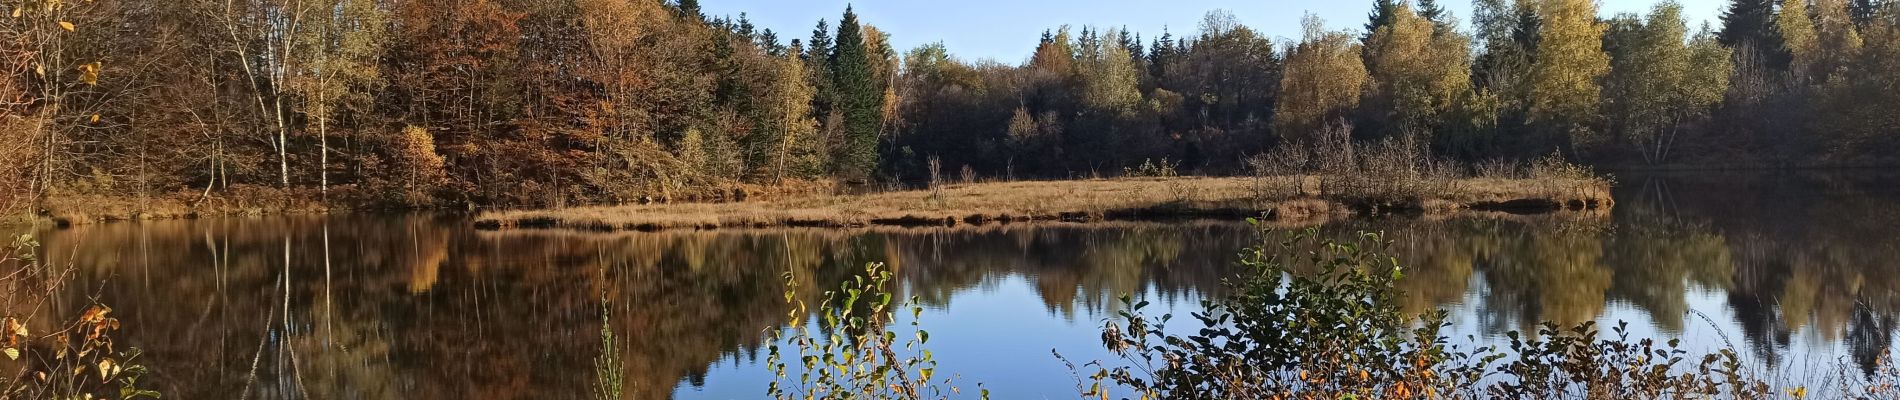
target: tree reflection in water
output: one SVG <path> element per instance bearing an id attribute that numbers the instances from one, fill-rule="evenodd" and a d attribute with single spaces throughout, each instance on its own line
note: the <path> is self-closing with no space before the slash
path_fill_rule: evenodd
<path id="1" fill-rule="evenodd" d="M 809 302 L 871 261 L 888 262 L 905 292 L 948 312 L 985 313 L 957 300 L 987 295 L 1008 281 L 1028 284 L 1048 318 L 1092 326 L 1126 293 L 1150 293 L 1186 303 L 1220 290 L 1238 250 L 1258 238 L 1239 223 L 1064 225 L 865 231 L 791 230 L 654 233 L 478 232 L 457 218 L 413 216 L 191 220 L 85 226 L 43 233 L 42 258 L 82 268 L 69 304 L 98 291 L 127 325 L 122 343 L 145 348 L 153 386 L 178 398 L 235 398 L 248 386 L 257 398 L 583 398 L 593 379 L 593 359 L 600 351 L 601 295 L 607 297 L 624 367 L 625 398 L 667 398 L 683 384 L 719 385 L 732 370 L 717 365 L 761 358 L 765 331 L 786 323 L 781 272 L 791 270 L 823 285 L 800 289 L 796 298 Z M 1846 356 L 1870 370 L 1892 342 L 1900 312 L 1900 275 L 1888 270 L 1900 249 L 1900 212 L 1887 207 L 1898 195 L 1882 182 L 1801 176 L 1624 177 L 1614 215 L 1488 216 L 1441 219 L 1393 218 L 1339 222 L 1321 228 L 1327 236 L 1383 230 L 1409 271 L 1400 283 L 1409 312 L 1449 307 L 1478 324 L 1463 329 L 1486 334 L 1528 329 L 1541 320 L 1569 324 L 1608 317 L 1635 319 L 1662 335 L 1693 335 L 1713 327 L 1770 366 L 1809 363 L 1805 358 Z M 1050 376 L 982 376 L 980 366 L 960 369 L 974 382 L 1038 378 L 1065 386 L 1066 372 L 1046 355 L 1027 354 L 1011 363 L 1048 363 Z M 1088 347 L 1096 337 L 1057 338 Z M 1724 310 L 1696 309 L 1692 304 L 1720 304 Z M 925 327 L 942 336 L 956 329 Z"/>

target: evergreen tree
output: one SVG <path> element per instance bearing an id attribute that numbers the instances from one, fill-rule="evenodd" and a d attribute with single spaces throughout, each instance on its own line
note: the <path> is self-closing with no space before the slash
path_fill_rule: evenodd
<path id="1" fill-rule="evenodd" d="M 1536 49 L 1538 22 L 1535 12 L 1535 4 L 1525 0 L 1476 0 L 1474 4 L 1475 39 L 1482 52 L 1473 64 L 1472 83 L 1499 102 L 1497 112 L 1519 113 L 1527 107 L 1529 73 Z"/>
<path id="2" fill-rule="evenodd" d="M 1167 67 L 1177 60 L 1180 56 L 1180 50 L 1177 46 L 1171 34 L 1164 28 L 1164 33 L 1151 44 L 1147 62 L 1149 73 L 1157 82 L 1163 79 Z"/>
<path id="3" fill-rule="evenodd" d="M 1418 0 L 1417 5 L 1417 14 L 1433 24 L 1441 31 L 1445 31 L 1452 27 L 1445 9 L 1434 0 Z"/>
<path id="4" fill-rule="evenodd" d="M 1872 22 L 1879 18 L 1880 14 L 1885 12 L 1887 6 L 1885 0 L 1852 0 L 1850 6 L 1853 19 L 1856 25 L 1865 28 Z"/>
<path id="5" fill-rule="evenodd" d="M 698 0 L 679 0 L 678 4 L 678 8 L 681 15 L 696 20 L 703 20 L 704 17 Z"/>
<path id="6" fill-rule="evenodd" d="M 1775 0 L 1731 0 L 1730 4 L 1721 17 L 1722 27 L 1717 37 L 1722 45 L 1739 50 L 1736 54 L 1758 57 L 1761 64 L 1776 69 L 1785 69 L 1789 61 L 1789 56 L 1783 42 L 1782 36 L 1776 25 L 1777 19 Z"/>
<path id="7" fill-rule="evenodd" d="M 843 117 L 843 148 L 838 152 L 836 173 L 850 178 L 869 179 L 877 166 L 877 140 L 882 123 L 881 112 L 884 95 L 881 82 L 877 81 L 873 59 L 854 11 L 848 6 L 838 27 L 835 46 L 829 61 L 836 98 L 835 106 Z"/>
<path id="8" fill-rule="evenodd" d="M 738 35 L 749 40 L 754 38 L 756 34 L 756 28 L 749 19 L 747 13 L 741 11 L 732 31 Z"/>
<path id="9" fill-rule="evenodd" d="M 829 30 L 828 22 L 821 18 L 817 23 L 812 33 L 810 40 L 805 43 L 806 47 L 805 55 L 803 56 L 808 63 L 818 63 L 828 69 L 828 60 L 833 45 Z"/>
<path id="10" fill-rule="evenodd" d="M 833 125 L 835 121 L 831 116 L 834 110 L 833 106 L 836 96 L 832 77 L 831 56 L 834 46 L 829 25 L 826 20 L 819 19 L 806 46 L 803 56 L 807 78 L 813 89 L 810 111 L 819 125 L 820 137 L 831 138 L 830 133 L 835 132 L 838 127 Z"/>
<path id="11" fill-rule="evenodd" d="M 1378 29 L 1391 23 L 1393 16 L 1399 6 L 1399 2 L 1394 0 L 1375 0 L 1374 9 L 1368 14 L 1368 22 L 1365 24 L 1361 39 L 1362 43 L 1370 39 Z"/>

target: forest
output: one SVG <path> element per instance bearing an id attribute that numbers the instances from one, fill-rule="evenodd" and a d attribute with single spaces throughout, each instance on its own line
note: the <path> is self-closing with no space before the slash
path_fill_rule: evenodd
<path id="1" fill-rule="evenodd" d="M 1298 39 L 1272 39 L 1221 10 L 1208 13 L 1195 32 L 1128 32 L 1110 27 L 1052 27 L 1039 38 L 1022 38 L 1034 55 L 1018 63 L 959 59 L 940 43 L 898 50 L 884 31 L 847 8 L 836 20 L 818 20 L 809 35 L 759 29 L 744 16 L 706 16 L 696 0 L 7 0 L 0 21 L 0 210 L 12 216 L 87 199 L 171 199 L 193 205 L 218 198 L 294 199 L 337 207 L 527 207 L 693 198 L 739 185 L 773 186 L 816 181 L 883 184 L 923 181 L 938 168 L 985 180 L 1111 177 L 1155 161 L 1192 175 L 1248 174 L 1250 157 L 1319 140 L 1329 132 L 1348 132 L 1354 140 L 1409 143 L 1450 161 L 1523 160 L 1555 153 L 1599 167 L 1783 167 L 1884 165 L 1900 141 L 1900 8 L 1880 0 L 1732 0 L 1715 26 L 1689 27 L 1681 5 L 1664 1 L 1645 14 L 1602 17 L 1592 0 L 1476 0 L 1467 24 L 1432 0 L 1376 0 L 1363 26 L 1339 30 L 1309 15 Z"/>

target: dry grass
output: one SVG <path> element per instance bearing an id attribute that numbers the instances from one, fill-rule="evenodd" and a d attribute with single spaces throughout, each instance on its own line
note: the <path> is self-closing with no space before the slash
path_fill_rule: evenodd
<path id="1" fill-rule="evenodd" d="M 569 228 L 599 230 L 638 230 L 782 227 L 949 226 L 964 224 L 979 225 L 998 222 L 1140 220 L 1207 217 L 1232 218 L 1263 215 L 1275 221 L 1295 221 L 1367 213 L 1409 212 L 1443 214 L 1469 209 L 1532 212 L 1609 208 L 1609 183 L 1593 179 L 1517 179 L 1497 178 L 1451 179 L 1423 184 L 1366 184 L 1375 181 L 1362 178 L 1334 179 L 1311 176 L 1271 176 L 1267 177 L 1194 177 L 1053 181 L 1026 181 L 945 185 L 936 189 L 899 191 L 857 195 L 825 195 L 752 202 L 663 204 L 581 207 L 548 210 L 483 212 L 476 224 L 485 228 Z"/>

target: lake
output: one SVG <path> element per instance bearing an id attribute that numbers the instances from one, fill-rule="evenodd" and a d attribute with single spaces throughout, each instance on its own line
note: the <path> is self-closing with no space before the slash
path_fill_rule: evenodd
<path id="1" fill-rule="evenodd" d="M 440 399 L 589 398 L 604 312 L 620 342 L 629 399 L 759 399 L 771 378 L 764 366 L 767 332 L 788 322 L 784 271 L 831 288 L 871 261 L 888 263 L 905 297 L 916 296 L 926 308 L 921 318 L 942 373 L 956 374 L 966 390 L 980 382 L 999 398 L 1076 398 L 1075 378 L 1052 350 L 1077 363 L 1110 357 L 1100 344 L 1100 327 L 1126 293 L 1153 303 L 1146 311 L 1184 316 L 1237 272 L 1237 251 L 1279 236 L 1232 221 L 1079 225 L 994 225 L 966 229 L 786 230 L 674 232 L 479 231 L 462 216 L 350 215 L 329 217 L 255 217 L 86 225 L 42 232 L 41 259 L 74 267 L 75 280 L 51 307 L 68 316 L 98 298 L 124 323 L 117 344 L 146 351 L 139 361 L 154 371 L 144 381 L 170 398 L 395 398 Z M 1626 174 L 1618 177 L 1615 209 L 1608 213 L 1359 219 L 1322 226 L 1323 235 L 1383 231 L 1408 271 L 1402 299 L 1407 310 L 1447 309 L 1457 343 L 1496 343 L 1506 331 L 1535 329 L 1539 321 L 1629 323 L 1633 336 L 1684 339 L 1684 346 L 1699 352 L 1733 346 L 1761 370 L 1800 381 L 1869 369 L 1892 343 L 1900 318 L 1900 176 L 1864 171 L 1831 172 Z M 797 298 L 815 302 L 822 290 L 805 285 L 792 290 Z"/>

